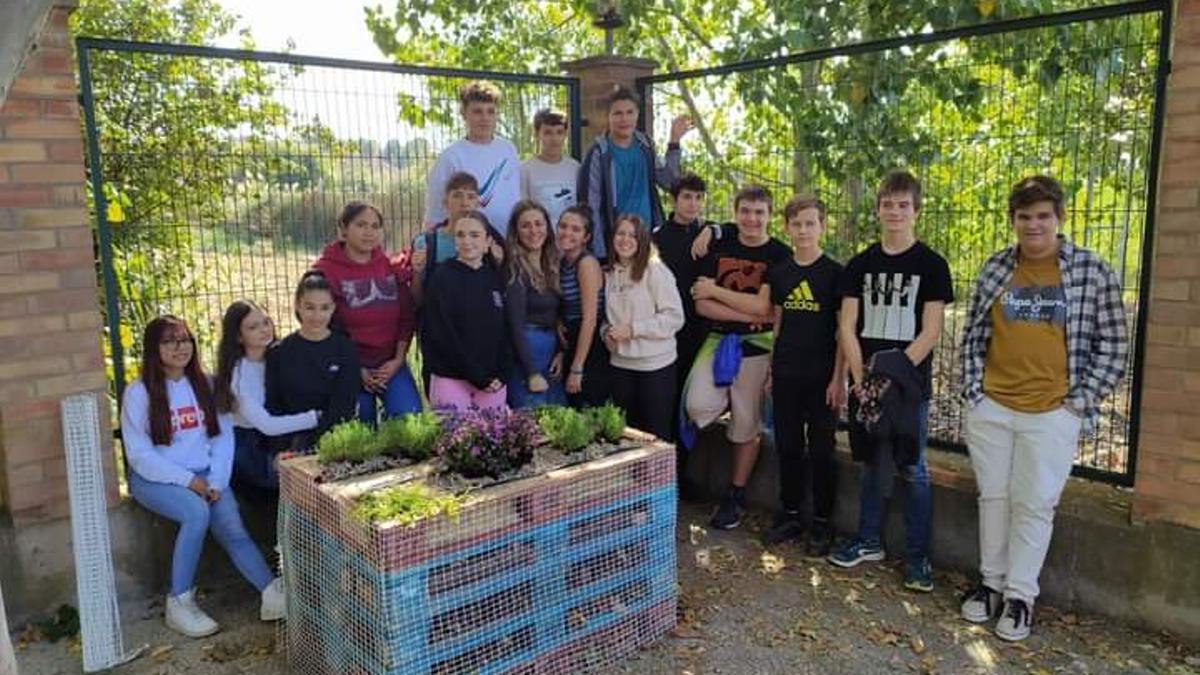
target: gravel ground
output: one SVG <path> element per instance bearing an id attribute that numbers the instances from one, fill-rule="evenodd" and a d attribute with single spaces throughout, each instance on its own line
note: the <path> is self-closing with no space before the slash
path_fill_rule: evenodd
<path id="1" fill-rule="evenodd" d="M 1008 644 L 958 618 L 957 595 L 969 583 L 964 575 L 937 572 L 934 594 L 913 594 L 902 589 L 900 566 L 887 562 L 843 571 L 819 560 L 805 559 L 799 546 L 788 544 L 765 551 L 758 539 L 766 518 L 750 516 L 742 529 L 730 533 L 706 530 L 707 507 L 682 505 L 679 519 L 678 542 L 680 590 L 679 625 L 670 637 L 624 662 L 617 673 L 760 675 L 812 673 L 938 673 L 957 674 L 1023 673 L 1032 674 L 1200 673 L 1200 645 L 1182 643 L 1169 636 L 1136 630 L 1102 617 L 1065 613 L 1048 606 L 1037 606 L 1033 636 L 1022 644 Z M 111 672 L 121 675 L 268 675 L 288 673 L 285 657 L 276 650 L 274 626 L 256 621 L 257 600 L 240 585 L 213 591 L 202 599 L 203 606 L 224 626 L 222 632 L 205 640 L 187 640 L 163 628 L 161 600 L 125 610 L 125 645 L 148 647 L 140 658 Z M 18 661 L 23 675 L 52 675 L 81 672 L 77 642 L 46 643 L 18 633 Z"/>

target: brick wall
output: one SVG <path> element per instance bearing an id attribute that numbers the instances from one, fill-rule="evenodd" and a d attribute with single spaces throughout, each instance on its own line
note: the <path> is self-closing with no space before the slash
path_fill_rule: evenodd
<path id="1" fill-rule="evenodd" d="M 1173 39 L 1172 71 L 1168 83 L 1163 163 L 1161 168 L 1148 325 L 1134 515 L 1138 520 L 1161 520 L 1200 528 L 1200 0 L 1181 0 L 1177 3 Z"/>
<path id="2" fill-rule="evenodd" d="M 64 395 L 81 392 L 104 393 L 107 385 L 100 343 L 102 318 L 99 310 L 94 247 L 85 204 L 85 177 L 73 54 L 67 29 L 69 6 L 52 8 L 0 109 L 0 495 L 16 526 L 68 515 L 68 508 L 59 402 Z M 110 452 L 105 452 L 112 499 L 116 499 Z M 104 439 L 112 436 L 105 419 Z"/>

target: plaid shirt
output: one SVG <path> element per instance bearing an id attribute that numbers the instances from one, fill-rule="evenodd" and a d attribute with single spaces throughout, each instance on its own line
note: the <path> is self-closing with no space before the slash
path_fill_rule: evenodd
<path id="1" fill-rule="evenodd" d="M 1110 394 L 1124 375 L 1128 342 L 1125 315 L 1119 282 L 1111 268 L 1090 250 L 1075 246 L 1060 234 L 1058 257 L 1067 303 L 1066 333 L 1069 386 L 1065 404 L 1083 413 L 1086 431 L 1094 428 L 1100 401 Z M 1008 288 L 1017 264 L 1017 252 L 1015 244 L 995 254 L 986 261 L 978 277 L 968 312 L 962 347 L 963 396 L 972 407 L 984 399 L 983 384 L 986 356 L 992 334 L 991 309 L 993 304 Z"/>

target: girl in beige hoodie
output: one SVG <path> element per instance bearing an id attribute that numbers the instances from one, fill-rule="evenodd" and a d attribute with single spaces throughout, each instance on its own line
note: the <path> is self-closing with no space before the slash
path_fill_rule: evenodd
<path id="1" fill-rule="evenodd" d="M 617 218 L 609 241 L 610 264 L 605 273 L 605 323 L 601 329 L 601 335 L 611 354 L 613 399 L 626 411 L 630 426 L 652 433 L 661 438 L 670 438 L 673 397 L 676 375 L 676 348 L 675 335 L 684 324 L 683 307 L 673 274 L 654 252 L 649 229 L 638 215 L 623 214 Z"/>

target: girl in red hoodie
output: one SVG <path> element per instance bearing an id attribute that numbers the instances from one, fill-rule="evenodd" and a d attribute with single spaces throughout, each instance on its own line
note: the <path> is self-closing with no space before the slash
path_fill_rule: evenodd
<path id="1" fill-rule="evenodd" d="M 382 247 L 383 237 L 382 215 L 376 207 L 362 201 L 352 201 L 344 207 L 338 225 L 339 239 L 326 247 L 315 265 L 330 281 L 336 305 L 333 325 L 347 334 L 356 346 L 361 364 L 362 389 L 359 396 L 359 418 L 373 425 L 377 418 L 378 399 L 382 399 L 385 417 L 421 410 L 421 401 L 412 376 L 406 364 L 406 357 L 415 322 L 415 305 L 408 286 L 400 280 Z"/>

